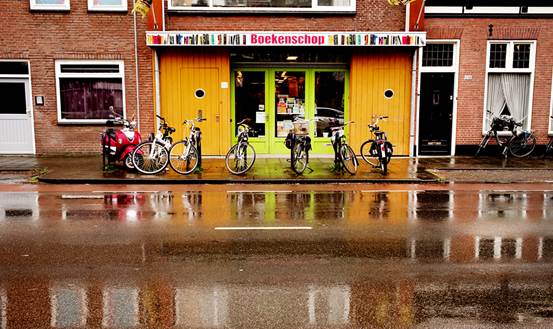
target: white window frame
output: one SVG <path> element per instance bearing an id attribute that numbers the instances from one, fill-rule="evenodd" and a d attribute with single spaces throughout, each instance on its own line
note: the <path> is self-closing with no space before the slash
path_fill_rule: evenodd
<path id="1" fill-rule="evenodd" d="M 64 0 L 64 4 L 43 4 L 37 3 L 37 0 L 30 0 L 30 9 L 33 10 L 53 10 L 66 11 L 70 10 L 70 0 Z"/>
<path id="2" fill-rule="evenodd" d="M 486 112 L 488 100 L 488 82 L 490 73 L 530 73 L 529 101 L 528 104 L 527 127 L 522 128 L 530 129 L 532 125 L 532 113 L 534 84 L 535 66 L 536 46 L 536 40 L 490 40 L 487 42 L 486 55 L 486 60 L 485 64 L 486 70 L 485 74 L 484 97 L 484 102 L 482 124 L 482 134 L 484 135 L 489 129 L 489 125 L 486 121 L 487 116 Z M 529 68 L 513 68 L 513 49 L 515 44 L 530 44 Z M 492 44 L 507 44 L 507 52 L 505 62 L 505 68 L 490 68 L 490 52 Z"/>
<path id="3" fill-rule="evenodd" d="M 127 4 L 127 0 L 119 0 L 120 4 L 118 5 L 104 5 L 94 4 L 94 0 L 88 0 L 88 10 L 91 11 L 127 11 L 128 9 Z"/>
<path id="4" fill-rule="evenodd" d="M 451 147 L 450 154 L 454 157 L 456 147 L 457 119 L 458 97 L 460 50 L 460 39 L 435 39 L 431 40 L 427 40 L 427 44 L 453 44 L 453 62 L 451 66 L 423 66 L 423 58 L 424 46 L 418 58 L 418 66 L 419 68 L 417 86 L 418 94 L 417 92 L 416 117 L 416 134 L 415 139 L 417 143 L 417 156 L 420 156 L 420 148 L 418 145 L 419 135 L 420 95 L 422 73 L 454 73 L 453 105 L 452 114 L 452 124 Z"/>
<path id="5" fill-rule="evenodd" d="M 121 78 L 122 82 L 122 93 L 123 117 L 126 117 L 126 105 L 124 67 L 124 61 L 120 60 L 56 60 L 55 65 L 56 91 L 57 103 L 57 115 L 58 123 L 65 124 L 65 123 L 84 124 L 105 124 L 108 119 L 62 119 L 61 112 L 60 78 Z M 119 65 L 119 73 L 61 73 L 61 66 L 69 64 L 96 65 Z"/>
<path id="6" fill-rule="evenodd" d="M 168 11 L 185 12 L 257 12 L 290 13 L 290 14 L 307 12 L 312 13 L 356 13 L 356 0 L 350 0 L 350 6 L 318 6 L 318 0 L 311 0 L 311 7 L 307 8 L 285 7 L 223 7 L 213 6 L 214 0 L 207 0 L 208 5 L 204 7 L 182 6 L 175 6 L 172 4 L 173 0 L 168 0 Z"/>

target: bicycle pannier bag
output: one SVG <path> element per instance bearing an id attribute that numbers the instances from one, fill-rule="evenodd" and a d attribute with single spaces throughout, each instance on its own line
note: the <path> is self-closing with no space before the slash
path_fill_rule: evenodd
<path id="1" fill-rule="evenodd" d="M 288 134 L 285 140 L 285 144 L 286 148 L 291 149 L 293 144 L 294 135 L 292 133 L 288 133 Z"/>

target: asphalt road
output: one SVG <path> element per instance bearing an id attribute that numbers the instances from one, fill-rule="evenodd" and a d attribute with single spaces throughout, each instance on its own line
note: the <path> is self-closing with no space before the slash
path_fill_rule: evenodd
<path id="1" fill-rule="evenodd" d="M 553 191 L 552 185 L 348 185 L 314 186 L 199 186 L 193 187 L 63 186 L 3 185 L 0 191 L 0 328 L 413 328 L 552 328 L 553 324 Z"/>

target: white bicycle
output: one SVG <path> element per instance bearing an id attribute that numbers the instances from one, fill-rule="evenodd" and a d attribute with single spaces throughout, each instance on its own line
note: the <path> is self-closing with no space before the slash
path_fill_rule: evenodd
<path id="1" fill-rule="evenodd" d="M 137 171 L 144 174 L 157 174 L 166 168 L 169 162 L 169 150 L 172 144 L 172 139 L 170 135 L 175 132 L 175 128 L 169 126 L 164 118 L 158 115 L 156 116 L 161 120 L 160 125 L 156 134 L 152 136 L 146 141 L 139 144 L 135 149 L 132 155 L 132 162 Z"/>

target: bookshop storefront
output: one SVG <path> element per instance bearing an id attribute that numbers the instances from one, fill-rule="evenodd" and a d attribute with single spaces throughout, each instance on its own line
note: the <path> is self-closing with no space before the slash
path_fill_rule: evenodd
<path id="1" fill-rule="evenodd" d="M 374 113 L 393 117 L 388 124 L 389 136 L 396 139 L 400 151 L 408 152 L 412 59 L 415 48 L 424 45 L 424 33 L 343 33 L 339 34 L 321 33 L 216 33 L 150 32 L 147 37 L 149 46 L 156 50 L 156 86 L 159 90 L 158 112 L 172 123 L 195 117 L 200 114 L 208 120 L 202 124 L 204 154 L 223 155 L 235 141 L 236 124 L 245 120 L 256 130 L 249 139 L 259 154 L 287 154 L 284 139 L 296 120 L 308 120 L 314 154 L 332 154 L 332 149 L 329 145 L 330 128 L 352 120 L 359 123 L 346 126 L 350 142 L 355 147 L 368 138 L 366 126 Z"/>

